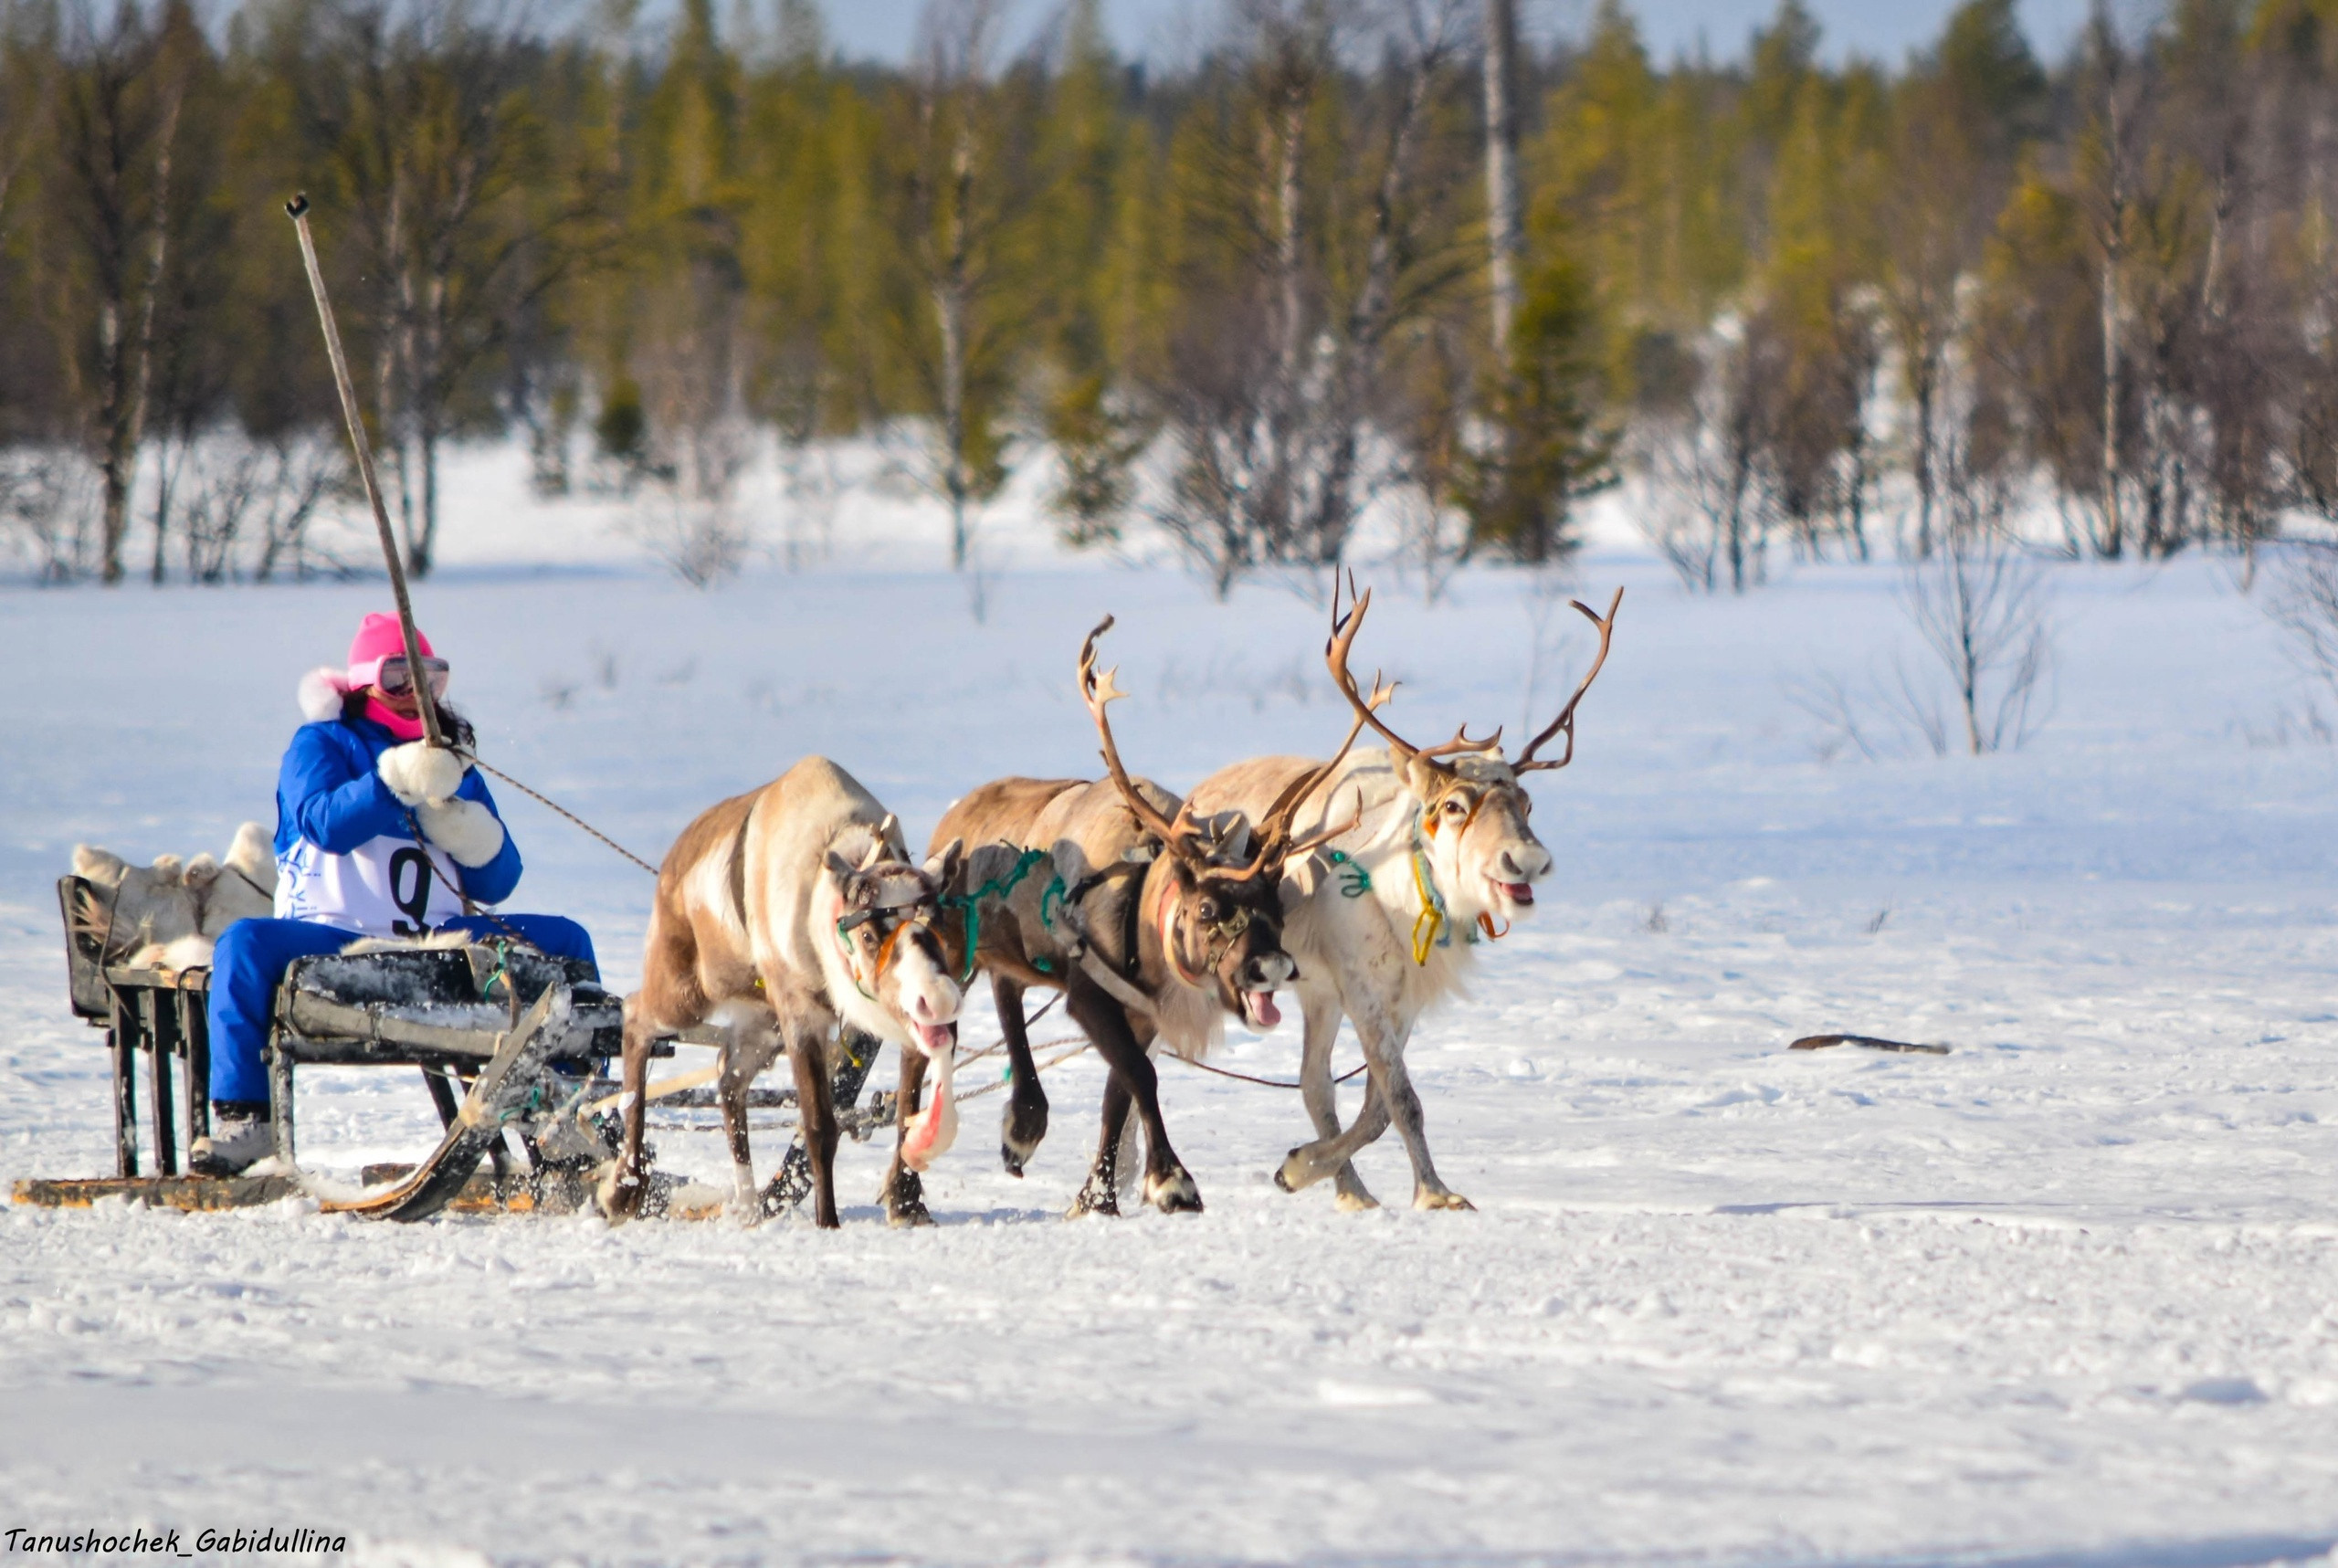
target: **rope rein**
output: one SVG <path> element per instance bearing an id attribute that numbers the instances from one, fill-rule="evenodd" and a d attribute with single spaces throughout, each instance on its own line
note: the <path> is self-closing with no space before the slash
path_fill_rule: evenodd
<path id="1" fill-rule="evenodd" d="M 1290 1082 L 1257 1077 L 1213 1066 L 1201 1060 L 1176 1056 L 1173 1051 L 1172 1057 L 1190 1067 L 1219 1076 L 1259 1086 L 1296 1091 L 1304 1088 L 1303 1082 Z M 1334 1086 L 1344 1083 L 1367 1071 L 1370 1064 L 1368 1060 L 1332 1080 Z"/>
<path id="2" fill-rule="evenodd" d="M 628 850 L 572 812 L 509 774 L 487 763 L 473 752 L 458 751 L 457 754 L 482 771 L 514 788 L 556 814 L 654 877 L 658 874 L 658 868 Z"/>

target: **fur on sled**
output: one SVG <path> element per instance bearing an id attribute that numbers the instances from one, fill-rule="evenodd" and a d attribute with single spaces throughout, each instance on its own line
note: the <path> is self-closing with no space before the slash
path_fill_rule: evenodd
<path id="1" fill-rule="evenodd" d="M 224 858 L 205 852 L 185 860 L 175 855 L 161 855 L 148 867 L 135 867 L 110 850 L 84 844 L 73 848 L 72 869 L 91 885 L 81 896 L 75 912 L 76 929 L 96 941 L 107 962 L 176 972 L 209 964 L 217 936 L 234 921 L 271 915 L 278 873 L 269 836 L 258 822 L 246 822 L 239 826 Z"/>

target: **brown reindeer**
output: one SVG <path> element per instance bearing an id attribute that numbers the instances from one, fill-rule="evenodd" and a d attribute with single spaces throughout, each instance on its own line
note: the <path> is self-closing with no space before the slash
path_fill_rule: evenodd
<path id="1" fill-rule="evenodd" d="M 1063 990 L 1068 1011 L 1111 1067 L 1095 1161 L 1070 1212 L 1117 1214 L 1117 1164 L 1124 1124 L 1133 1104 L 1147 1141 L 1143 1199 L 1168 1212 L 1202 1208 L 1195 1184 L 1172 1150 L 1160 1112 L 1151 1050 L 1156 1043 L 1193 1058 L 1220 1039 L 1228 1015 L 1263 1031 L 1280 1020 L 1271 994 L 1295 973 L 1280 943 L 1282 867 L 1341 827 L 1294 839 L 1291 813 L 1339 756 L 1250 813 L 1206 821 L 1156 784 L 1131 776 L 1120 758 L 1106 708 L 1123 694 L 1096 665 L 1096 639 L 1113 624 L 1109 616 L 1083 640 L 1078 666 L 1081 694 L 1098 731 L 1108 778 L 1095 782 L 1006 778 L 983 785 L 950 807 L 935 838 L 1045 851 L 1052 873 L 1043 886 L 1034 878 L 980 917 L 976 961 L 989 974 L 1016 1084 L 1003 1121 L 1002 1161 L 1016 1175 L 1046 1132 L 1048 1102 L 1037 1081 L 1024 1020 L 1023 994 L 1033 986 Z"/>
<path id="2" fill-rule="evenodd" d="M 711 806 L 686 828 L 664 858 L 648 932 L 642 989 L 627 1000 L 624 1060 L 625 1148 L 602 1184 L 601 1206 L 615 1220 L 635 1214 L 644 1193 L 641 1156 L 648 1043 L 658 1035 L 711 1023 L 726 1030 L 719 1091 L 734 1167 L 737 1206 L 751 1220 L 761 1212 L 747 1140 L 746 1102 L 749 1084 L 784 1048 L 792 1063 L 819 1226 L 838 1225 L 832 1167 L 838 1132 L 828 1058 L 840 1023 L 902 1047 L 905 1054 L 939 1064 L 943 1090 L 924 1124 L 911 1126 L 905 1100 L 901 1135 L 923 1161 L 948 1146 L 949 1085 L 962 994 L 937 924 L 939 893 L 958 869 L 959 846 L 946 844 L 922 867 L 907 860 L 894 817 L 834 762 L 811 756 L 766 786 Z"/>
<path id="3" fill-rule="evenodd" d="M 1526 823 L 1532 805 L 1522 776 L 1572 762 L 1576 708 L 1606 661 L 1621 589 L 1604 618 L 1578 601 L 1574 605 L 1599 629 L 1598 655 L 1558 716 L 1513 760 L 1504 760 L 1499 732 L 1479 742 L 1458 731 L 1453 740 L 1426 749 L 1407 742 L 1376 715 L 1387 689 L 1364 696 L 1348 668 L 1349 652 L 1370 605 L 1368 592 L 1342 617 L 1336 582 L 1327 666 L 1361 724 L 1369 724 L 1387 743 L 1385 752 L 1360 752 L 1337 767 L 1286 756 L 1237 763 L 1203 781 L 1187 798 L 1190 811 L 1241 810 L 1284 798 L 1299 780 L 1315 798 L 1297 814 L 1301 825 L 1324 820 L 1333 797 L 1359 797 L 1362 824 L 1312 837 L 1338 853 L 1337 860 L 1293 862 L 1286 879 L 1285 945 L 1301 967 L 1297 984 L 1305 1020 L 1301 1073 L 1304 1103 L 1320 1133 L 1316 1142 L 1290 1151 L 1275 1177 L 1289 1191 L 1333 1175 L 1342 1207 L 1376 1207 L 1349 1161 L 1395 1120 L 1416 1176 L 1416 1207 L 1469 1208 L 1437 1174 L 1426 1141 L 1421 1105 L 1406 1069 L 1403 1052 L 1416 1021 L 1427 1006 L 1460 988 L 1482 940 L 1495 940 L 1534 909 L 1533 884 L 1550 874 L 1553 858 Z M 1353 1021 L 1371 1070 L 1364 1107 L 1344 1133 L 1338 1121 L 1329 1058 L 1343 1015 Z M 1538 761 L 1537 752 L 1563 733 L 1565 754 Z"/>

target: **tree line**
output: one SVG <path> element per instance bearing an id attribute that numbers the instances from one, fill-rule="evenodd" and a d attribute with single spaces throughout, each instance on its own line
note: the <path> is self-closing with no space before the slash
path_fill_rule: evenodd
<path id="1" fill-rule="evenodd" d="M 933 0 L 907 64 L 848 62 L 830 50 L 815 0 L 689 0 L 650 29 L 621 4 L 551 29 L 520 0 L 252 0 L 219 17 L 178 0 L 0 0 L 0 524 L 47 577 L 269 577 L 321 563 L 311 524 L 348 501 L 335 400 L 282 201 L 305 189 L 411 570 L 427 574 L 438 546 L 445 451 L 467 439 L 523 438 L 540 493 L 626 493 L 676 568 L 704 581 L 739 561 L 742 474 L 765 458 L 794 477 L 824 441 L 871 435 L 949 514 L 956 563 L 974 563 L 982 514 L 1014 473 L 1034 468 L 1068 542 L 1107 544 L 1138 517 L 1162 528 L 1221 589 L 1251 571 L 1338 563 L 1366 511 L 1383 508 L 1428 580 L 1473 556 L 1544 563 L 1574 549 L 1579 500 L 1613 483 L 1686 582 L 1713 591 L 1759 583 L 1772 556 L 1913 555 L 2043 516 L 2069 552 L 2107 559 L 2253 548 L 2297 513 L 2338 520 L 2337 8 L 2325 0 L 2177 0 L 2147 23 L 2101 5 L 2066 59 L 2040 62 L 2003 0 L 1967 0 L 1903 63 L 1828 62 L 1800 0 L 1785 0 L 1740 58 L 1653 59 L 1621 0 L 1602 0 L 1581 37 L 1543 46 L 1520 37 L 1513 0 L 1226 0 L 1206 47 L 1171 68 L 1116 58 L 1089 0 L 1009 52 L 995 0 Z"/>

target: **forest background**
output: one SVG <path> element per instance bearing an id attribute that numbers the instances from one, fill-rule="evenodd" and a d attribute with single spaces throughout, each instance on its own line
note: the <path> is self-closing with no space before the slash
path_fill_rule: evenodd
<path id="1" fill-rule="evenodd" d="M 1808 12 L 1786 0 L 1741 58 L 1651 60 L 1627 6 L 1604 0 L 1579 37 L 1522 41 L 1511 0 L 1229 0 L 1195 57 L 1173 69 L 1115 58 L 1092 0 L 1075 0 L 1015 53 L 987 0 L 934 0 L 907 66 L 847 62 L 829 49 L 814 0 L 692 0 L 652 24 L 623 0 L 564 19 L 520 0 L 256 0 L 214 14 L 181 0 L 0 0 L 0 542 L 40 580 L 260 580 L 342 567 L 314 525 L 352 504 L 337 405 L 282 201 L 306 189 L 412 572 L 436 559 L 450 446 L 521 439 L 538 494 L 634 497 L 654 549 L 693 582 L 734 571 L 750 547 L 740 477 L 767 460 L 795 482 L 821 447 L 861 439 L 947 510 L 956 566 L 1011 476 L 1033 477 L 1066 542 L 1109 548 L 1136 521 L 1160 528 L 1221 591 L 1249 572 L 1339 563 L 1376 507 L 1427 580 L 1469 558 L 1559 562 L 1577 544 L 1580 499 L 1623 482 L 1646 535 L 1693 588 L 1743 591 L 1776 557 L 1915 560 L 1997 542 L 2105 560 L 2220 549 L 2251 571 L 2263 541 L 2338 517 L 2338 5 L 2330 0 L 2180 0 L 2146 15 L 2099 5 L 2067 59 L 2040 63 L 2004 0 L 1970 0 L 1901 64 L 1825 60 Z"/>

